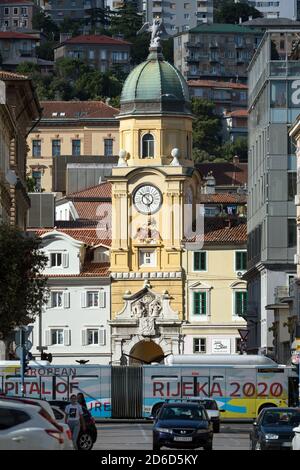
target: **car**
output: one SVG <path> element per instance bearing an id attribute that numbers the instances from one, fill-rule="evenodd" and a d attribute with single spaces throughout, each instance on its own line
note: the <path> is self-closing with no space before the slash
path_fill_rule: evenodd
<path id="1" fill-rule="evenodd" d="M 201 405 L 206 409 L 208 416 L 211 421 L 213 425 L 213 429 L 214 433 L 220 433 L 220 413 L 225 412 L 225 410 L 219 408 L 217 403 L 215 399 L 210 398 L 198 397 L 187 397 L 189 398 L 173 399 L 167 399 L 166 401 L 167 403 L 182 402 L 190 402 L 197 403 Z M 156 408 L 155 413 L 156 414 L 158 413 L 163 403 L 161 403 L 161 406 Z"/>
<path id="2" fill-rule="evenodd" d="M 292 441 L 292 450 L 300 450 L 300 425 L 297 427 L 293 428 L 293 431 L 295 434 Z"/>
<path id="3" fill-rule="evenodd" d="M 89 411 L 83 409 L 83 417 L 85 422 L 86 428 L 85 432 L 81 429 L 78 436 L 77 445 L 79 450 L 91 450 L 93 446 L 97 439 L 97 428 L 94 419 Z M 53 406 L 57 407 L 64 412 L 65 408 L 71 402 L 66 400 L 50 400 L 49 403 L 53 408 Z"/>
<path id="4" fill-rule="evenodd" d="M 197 403 L 165 403 L 161 408 L 155 419 L 153 427 L 153 450 L 158 450 L 163 446 L 171 448 L 186 448 L 193 449 L 202 447 L 206 450 L 212 450 L 213 438 L 213 427 L 206 412 L 205 408 Z"/>
<path id="5" fill-rule="evenodd" d="M 0 450 L 62 450 L 62 446 L 64 441 L 62 431 L 49 420 L 49 416 L 40 405 L 25 403 L 23 401 L 3 399 L 1 397 L 0 402 Z"/>
<path id="6" fill-rule="evenodd" d="M 201 398 L 197 397 L 193 398 L 192 396 L 191 401 L 195 401 L 206 409 L 207 413 L 207 414 L 213 425 L 213 432 L 215 433 L 219 433 L 220 431 L 220 413 L 222 413 L 226 411 L 224 410 L 219 408 L 217 403 L 216 400 L 209 398 Z"/>
<path id="7" fill-rule="evenodd" d="M 269 407 L 271 408 L 266 408 L 261 411 L 257 419 L 253 424 L 253 428 L 250 434 L 250 444 L 252 450 L 291 450 L 294 433 L 293 429 L 300 424 L 300 410 L 296 408 L 283 408 Z"/>
<path id="8" fill-rule="evenodd" d="M 68 425 L 64 422 L 58 423 L 58 419 L 57 421 L 53 410 L 48 401 L 41 399 L 34 398 L 30 397 L 20 397 L 6 396 L 5 398 L 9 400 L 19 401 L 20 403 L 36 405 L 41 407 L 46 415 L 48 420 L 54 424 L 54 426 L 58 428 L 63 435 L 62 450 L 74 450 L 71 431 Z"/>

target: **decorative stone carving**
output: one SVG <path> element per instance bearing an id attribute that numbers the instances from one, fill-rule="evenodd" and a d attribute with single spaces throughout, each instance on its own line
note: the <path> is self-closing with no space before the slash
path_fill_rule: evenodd
<path id="1" fill-rule="evenodd" d="M 143 337 L 150 337 L 158 335 L 157 326 L 159 321 L 159 324 L 166 322 L 167 323 L 179 322 L 178 312 L 173 311 L 170 306 L 170 296 L 165 293 L 161 294 L 157 294 L 152 291 L 149 283 L 145 283 L 144 289 L 135 294 L 131 295 L 126 292 L 123 297 L 125 302 L 125 305 L 122 311 L 116 316 L 115 320 L 110 323 L 115 326 L 127 323 L 132 324 L 133 320 L 137 328 L 136 333 Z"/>
<path id="2" fill-rule="evenodd" d="M 148 21 L 142 27 L 137 33 L 137 34 L 141 34 L 144 32 L 151 32 L 151 37 L 150 48 L 157 48 L 161 47 L 161 39 L 170 37 L 166 30 L 162 21 L 158 18 L 156 18 L 151 25 Z"/>
<path id="3" fill-rule="evenodd" d="M 140 227 L 137 228 L 137 231 L 134 237 L 138 242 L 147 244 L 152 243 L 156 243 L 160 241 L 161 237 L 159 232 L 156 227 L 156 223 L 155 219 L 151 218 L 150 217 L 146 224 L 144 224 Z"/>

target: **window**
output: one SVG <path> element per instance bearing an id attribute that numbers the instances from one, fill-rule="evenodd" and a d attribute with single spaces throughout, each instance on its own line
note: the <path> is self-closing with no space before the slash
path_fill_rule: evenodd
<path id="1" fill-rule="evenodd" d="M 61 267 L 62 265 L 62 253 L 51 253 L 50 256 L 50 263 L 51 267 Z"/>
<path id="2" fill-rule="evenodd" d="M 18 15 L 18 8 L 14 8 L 13 10 L 13 14 L 16 15 Z"/>
<path id="3" fill-rule="evenodd" d="M 247 252 L 245 251 L 237 251 L 235 254 L 235 271 L 245 271 L 247 268 Z"/>
<path id="4" fill-rule="evenodd" d="M 287 105 L 286 86 L 286 82 L 282 81 L 274 81 L 272 82 L 271 83 L 271 107 L 274 108 L 285 108 Z"/>
<path id="5" fill-rule="evenodd" d="M 145 134 L 142 139 L 142 158 L 153 158 L 154 156 L 154 138 L 152 134 L 150 133 L 146 134 Z"/>
<path id="6" fill-rule="evenodd" d="M 61 154 L 61 141 L 59 140 L 52 140 L 52 156 L 60 156 Z"/>
<path id="7" fill-rule="evenodd" d="M 13 408 L 4 407 L 0 409 L 0 429 L 1 431 L 17 426 L 30 420 L 31 419 L 29 415 L 25 412 L 20 410 L 17 410 Z"/>
<path id="8" fill-rule="evenodd" d="M 294 219 L 290 218 L 289 220 L 288 218 L 288 247 L 291 248 L 296 246 L 297 244 L 297 234 L 296 219 Z"/>
<path id="9" fill-rule="evenodd" d="M 196 353 L 206 353 L 206 338 L 194 338 L 193 341 L 193 352 Z"/>
<path id="10" fill-rule="evenodd" d="M 62 308 L 63 306 L 63 292 L 61 291 L 57 291 L 55 292 L 51 292 L 51 304 L 52 308 Z"/>
<path id="11" fill-rule="evenodd" d="M 9 15 L 9 8 L 5 7 L 4 9 L 4 13 L 5 15 Z"/>
<path id="12" fill-rule="evenodd" d="M 64 333 L 63 329 L 52 329 L 51 332 L 51 345 L 63 345 L 64 343 Z"/>
<path id="13" fill-rule="evenodd" d="M 104 139 L 104 156 L 112 156 L 113 154 L 113 139 Z"/>
<path id="14" fill-rule="evenodd" d="M 95 58 L 95 54 L 94 50 L 89 50 L 89 59 L 92 60 Z"/>
<path id="15" fill-rule="evenodd" d="M 23 15 L 27 15 L 27 8 L 26 7 L 22 7 L 21 10 L 21 14 Z"/>
<path id="16" fill-rule="evenodd" d="M 194 252 L 194 271 L 206 271 L 206 257 L 207 253 L 205 252 Z"/>
<path id="17" fill-rule="evenodd" d="M 155 250 L 140 250 L 140 266 L 147 267 L 155 267 L 156 265 L 156 254 Z"/>
<path id="18" fill-rule="evenodd" d="M 295 172 L 288 172 L 288 200 L 290 201 L 294 201 L 294 198 L 297 193 L 297 173 Z"/>
<path id="19" fill-rule="evenodd" d="M 81 152 L 81 141 L 77 139 L 76 140 L 72 140 L 72 155 L 75 156 L 80 156 Z"/>
<path id="20" fill-rule="evenodd" d="M 99 343 L 99 330 L 97 329 L 88 329 L 87 332 L 87 344 L 90 345 L 98 345 Z"/>
<path id="21" fill-rule="evenodd" d="M 105 50 L 101 50 L 100 53 L 100 59 L 102 60 L 106 60 L 107 58 L 107 51 Z"/>
<path id="22" fill-rule="evenodd" d="M 246 315 L 247 307 L 247 292 L 245 291 L 238 291 L 240 292 L 235 292 L 235 302 L 234 315 L 239 316 L 244 316 Z"/>
<path id="23" fill-rule="evenodd" d="M 87 307 L 99 307 L 99 292 L 97 291 L 91 291 L 87 292 Z"/>
<path id="24" fill-rule="evenodd" d="M 32 153 L 33 157 L 40 157 L 41 155 L 41 140 L 33 140 L 32 143 Z"/>
<path id="25" fill-rule="evenodd" d="M 36 192 L 40 192 L 41 190 L 41 171 L 32 171 L 32 177 L 34 181 L 34 189 Z"/>
<path id="26" fill-rule="evenodd" d="M 193 295 L 193 314 L 196 315 L 205 315 L 207 314 L 206 309 L 206 292 L 194 292 Z"/>

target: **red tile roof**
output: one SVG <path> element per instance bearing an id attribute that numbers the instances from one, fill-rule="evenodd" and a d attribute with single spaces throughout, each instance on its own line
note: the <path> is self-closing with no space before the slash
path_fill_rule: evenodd
<path id="1" fill-rule="evenodd" d="M 60 45 L 67 44 L 93 44 L 98 45 L 96 44 L 103 45 L 121 45 L 119 46 L 126 45 L 131 45 L 131 43 L 127 41 L 119 39 L 104 35 L 82 35 L 74 37 L 73 37 L 65 41 L 58 46 L 56 47 L 60 47 Z"/>
<path id="2" fill-rule="evenodd" d="M 43 118 L 46 119 L 68 119 L 68 118 L 81 120 L 85 118 L 91 119 L 94 118 L 114 118 L 118 113 L 119 115 L 119 110 L 101 101 L 41 101 L 40 103 L 43 110 Z M 64 116 L 60 116 L 61 112 L 66 114 Z M 53 113 L 57 113 L 57 115 L 53 117 Z"/>
<path id="3" fill-rule="evenodd" d="M 247 202 L 247 196 L 246 194 L 224 193 L 216 193 L 214 194 L 201 194 L 200 197 L 200 202 L 204 203 L 233 204 L 246 204 Z"/>
<path id="4" fill-rule="evenodd" d="M 111 239 L 99 238 L 96 228 L 60 228 L 56 231 L 64 233 L 75 239 L 84 243 L 90 246 L 99 245 L 103 244 L 105 246 L 111 246 Z M 46 233 L 53 231 L 54 229 L 51 228 L 47 229 L 29 230 L 34 231 L 38 237 L 42 236 Z"/>
<path id="5" fill-rule="evenodd" d="M 5 31 L 6 32 L 2 32 L 4 31 L 0 32 L 0 40 L 3 39 L 33 39 L 37 41 L 39 41 L 39 38 L 35 36 L 28 34 L 24 34 L 24 33 Z"/>
<path id="6" fill-rule="evenodd" d="M 11 72 L 1 70 L 0 73 L 0 79 L 4 81 L 7 80 L 21 80 L 19 81 L 25 80 L 29 80 L 29 77 L 24 75 Z"/>
<path id="7" fill-rule="evenodd" d="M 99 263 L 85 262 L 82 268 L 82 270 L 80 274 L 56 274 L 48 275 L 47 273 L 47 278 L 58 278 L 91 277 L 109 277 L 109 267 L 110 267 L 109 263 Z"/>
<path id="8" fill-rule="evenodd" d="M 208 245 L 211 244 L 231 244 L 235 245 L 240 244 L 246 244 L 247 240 L 247 223 L 244 219 L 236 218 L 211 217 L 206 217 L 204 224 L 204 244 Z M 197 240 L 201 240 L 201 236 L 197 236 L 192 239 L 187 241 L 192 242 L 196 242 Z"/>
<path id="9" fill-rule="evenodd" d="M 110 182 L 104 182 L 97 185 L 68 195 L 67 198 L 72 200 L 78 198 L 98 198 L 100 199 L 107 198 L 111 199 L 112 193 L 112 186 Z"/>
<path id="10" fill-rule="evenodd" d="M 245 109 L 238 109 L 240 110 L 235 110 L 225 114 L 227 115 L 225 116 L 236 117 L 241 117 L 248 118 L 248 111 Z"/>
<path id="11" fill-rule="evenodd" d="M 231 82 L 218 81 L 208 80 L 189 80 L 188 82 L 188 86 L 193 87 L 199 87 L 220 88 L 226 88 L 237 89 L 248 90 L 248 86 L 244 84 Z"/>
<path id="12" fill-rule="evenodd" d="M 247 183 L 248 175 L 248 163 L 237 163 L 225 162 L 215 163 L 202 163 L 196 164 L 196 167 L 200 172 L 203 177 L 206 177 L 209 172 L 212 172 L 213 176 L 215 177 L 217 186 L 229 186 L 233 187 L 242 186 Z"/>
<path id="13" fill-rule="evenodd" d="M 73 202 L 73 203 L 78 215 L 81 220 L 94 220 L 92 221 L 101 220 L 103 224 L 107 223 L 110 227 L 111 223 L 111 214 L 112 212 L 111 203 L 107 203 L 91 202 L 88 201 L 84 202 L 77 202 Z"/>

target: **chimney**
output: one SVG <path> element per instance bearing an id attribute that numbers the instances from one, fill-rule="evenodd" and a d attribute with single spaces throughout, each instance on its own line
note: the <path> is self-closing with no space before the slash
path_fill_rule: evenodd
<path id="1" fill-rule="evenodd" d="M 253 16 L 249 16 L 248 19 L 250 21 L 254 20 L 253 19 Z"/>
<path id="2" fill-rule="evenodd" d="M 242 24 L 242 17 L 239 17 L 239 24 Z"/>
<path id="3" fill-rule="evenodd" d="M 208 173 L 205 179 L 204 190 L 204 194 L 215 194 L 215 191 L 216 181 L 213 175 L 212 171 Z"/>

